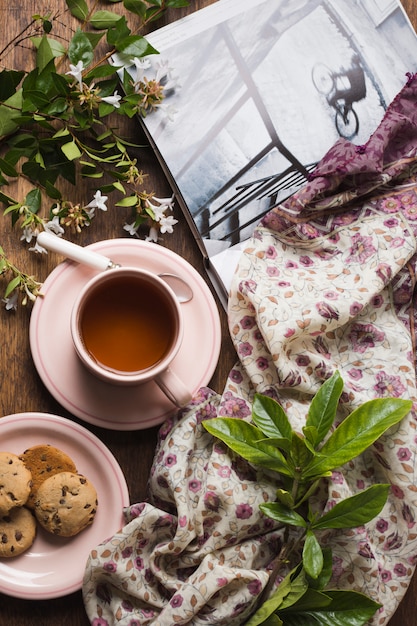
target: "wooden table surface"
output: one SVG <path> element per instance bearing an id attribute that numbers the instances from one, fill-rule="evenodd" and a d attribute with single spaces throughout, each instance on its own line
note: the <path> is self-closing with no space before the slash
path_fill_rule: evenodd
<path id="1" fill-rule="evenodd" d="M 30 308 L 20 307 L 16 312 L 6 313 L 5 309 L 0 310 L 1 341 L 0 346 L 0 416 L 33 411 L 57 414 L 78 421 L 58 404 L 43 385 L 32 362 L 28 337 L 30 314 Z M 131 502 L 140 502 L 145 498 L 148 473 L 153 457 L 158 427 L 140 431 L 115 431 L 92 426 L 79 421 L 99 437 L 115 455 L 125 475 L 129 487 Z M 65 597 L 39 601 L 13 598 L 0 594 L 0 626 L 88 626 L 89 622 L 84 611 L 81 592 L 77 592 Z M 24 29 L 32 15 L 50 12 L 64 25 L 70 24 L 64 0 L 0 0 L 0 68 L 28 69 L 30 53 L 27 45 L 14 46 L 4 51 L 4 47 Z M 16 264 L 43 281 L 62 259 L 51 253 L 46 256 L 28 254 L 26 245 L 21 242 L 19 231 L 12 229 L 9 219 L 2 218 L 0 224 L 0 244 Z M 86 245 L 100 240 L 118 237 L 129 237 L 122 228 L 125 218 L 122 212 L 115 208 L 105 213 L 99 212 L 92 225 L 75 239 L 79 244 Z M 174 235 L 165 235 L 162 244 L 184 257 L 204 276 L 202 260 L 196 244 L 185 222 L 177 211 L 180 222 L 175 228 Z M 209 385 L 221 393 L 228 373 L 236 358 L 229 336 L 226 317 L 219 304 L 222 326 L 222 348 L 219 363 Z M 169 185 L 151 149 L 145 147 L 137 151 L 143 169 L 149 176 L 146 189 L 152 188 L 161 198 L 171 194 Z M 416 620 L 417 574 L 389 626 L 415 626 Z M 169 11 L 154 27 L 176 19 L 206 5 L 212 4 L 213 0 L 191 0 L 189 8 Z M 138 122 L 124 120 L 121 132 L 137 141 L 140 137 Z M 85 183 L 76 188 L 81 200 L 85 202 L 92 197 L 95 190 L 94 183 Z M 414 0 L 402 0 L 414 26 L 417 27 L 417 5 Z M 99 7 L 123 13 L 123 5 L 98 2 Z M 74 196 L 74 190 L 69 189 L 69 197 Z M 134 24 L 129 16 L 129 24 Z"/>

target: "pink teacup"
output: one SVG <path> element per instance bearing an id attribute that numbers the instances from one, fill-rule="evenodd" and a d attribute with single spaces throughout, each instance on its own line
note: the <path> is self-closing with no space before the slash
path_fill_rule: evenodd
<path id="1" fill-rule="evenodd" d="M 160 277 L 146 270 L 128 267 L 117 267 L 95 275 L 81 290 L 74 304 L 71 316 L 71 333 L 75 349 L 81 361 L 87 369 L 102 380 L 119 385 L 139 385 L 153 380 L 176 406 L 182 407 L 190 401 L 191 393 L 170 367 L 181 345 L 183 337 L 183 320 L 180 305 L 174 292 Z"/>

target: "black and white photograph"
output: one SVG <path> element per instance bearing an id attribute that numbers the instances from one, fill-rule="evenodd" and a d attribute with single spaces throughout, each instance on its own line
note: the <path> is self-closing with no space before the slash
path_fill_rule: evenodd
<path id="1" fill-rule="evenodd" d="M 415 71 L 417 55 L 417 38 L 398 0 L 256 0 L 220 0 L 191 17 L 154 32 L 150 40 L 160 54 L 149 56 L 147 60 L 155 73 L 165 73 L 166 95 L 165 105 L 144 120 L 145 129 L 173 183 L 183 209 L 187 211 L 210 257 L 248 238 L 263 215 L 301 186 L 328 149 L 341 137 L 358 144 L 364 144 L 381 121 L 388 105 L 405 83 L 407 72 Z"/>

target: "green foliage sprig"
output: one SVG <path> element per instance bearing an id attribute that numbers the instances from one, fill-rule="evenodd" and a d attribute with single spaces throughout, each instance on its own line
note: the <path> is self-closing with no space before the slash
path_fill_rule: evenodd
<path id="1" fill-rule="evenodd" d="M 390 488 L 389 484 L 375 484 L 337 503 L 327 512 L 318 511 L 310 504 L 320 482 L 331 476 L 333 470 L 339 468 L 365 451 L 388 429 L 398 423 L 412 408 L 411 400 L 388 398 L 370 400 L 356 409 L 332 430 L 343 385 L 341 375 L 337 372 L 324 383 L 312 400 L 302 432 L 296 432 L 280 404 L 268 397 L 258 394 L 254 398 L 251 423 L 238 418 L 219 417 L 202 422 L 207 431 L 225 443 L 232 450 L 252 464 L 277 473 L 276 501 L 259 505 L 263 513 L 284 527 L 283 549 L 277 557 L 269 582 L 259 600 L 259 608 L 246 625 L 289 626 L 363 626 L 381 605 L 359 592 L 327 589 L 332 573 L 332 550 L 320 547 L 320 534 L 322 530 L 354 528 L 366 524 L 380 512 L 385 504 Z M 273 592 L 277 576 L 301 554 L 301 559 Z M 298 529 L 298 538 L 290 541 L 289 528 Z"/>
<path id="2" fill-rule="evenodd" d="M 97 10 L 97 1 L 65 0 L 68 12 L 79 24 L 68 41 L 53 35 L 58 17 L 50 15 L 34 15 L 28 27 L 18 37 L 19 43 L 30 40 L 35 50 L 35 65 L 31 71 L 3 69 L 0 74 L 0 199 L 14 226 L 19 224 L 23 231 L 22 238 L 29 244 L 43 228 L 62 235 L 66 228 L 76 233 L 91 223 L 97 209 L 105 210 L 109 192 L 118 192 L 121 196 L 116 206 L 130 208 L 134 221 L 125 227 L 130 234 L 137 234 L 139 228 L 146 226 L 147 238 L 157 241 L 159 232 L 171 232 L 176 221 L 172 215 L 173 198 L 157 198 L 153 190 L 143 188 L 146 176 L 128 150 L 136 146 L 118 135 L 114 127 L 114 116 L 146 116 L 164 103 L 164 84 L 169 80 L 169 69 L 161 67 L 157 76 L 147 76 L 144 57 L 158 53 L 143 36 L 132 32 L 125 17 L 109 10 Z M 16 308 L 18 291 L 23 292 L 23 303 L 38 295 L 38 282 L 29 280 L 10 262 L 2 249 L 0 273 L 8 277 L 5 293 L 6 308 Z M 160 17 L 166 9 L 187 6 L 187 0 L 123 0 L 125 12 L 133 13 L 141 28 Z M 97 191 L 91 202 L 64 197 L 61 189 L 63 180 L 76 187 L 81 177 L 97 181 Z M 136 79 L 125 73 L 123 80 L 123 95 L 119 94 L 120 80 L 117 66 L 108 60 L 116 53 L 124 61 L 137 67 Z M 5 192 L 5 187 L 18 179 L 25 179 L 32 187 L 23 200 L 15 198 Z M 35 243 L 29 250 L 37 252 L 47 252 Z M 49 206 L 45 215 L 40 210 L 47 201 Z M 122 0 L 108 0 L 114 4 Z"/>

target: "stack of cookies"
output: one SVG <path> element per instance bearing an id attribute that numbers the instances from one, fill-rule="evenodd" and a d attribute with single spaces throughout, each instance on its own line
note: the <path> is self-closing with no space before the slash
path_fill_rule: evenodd
<path id="1" fill-rule="evenodd" d="M 10 557 L 19 555 L 30 547 L 35 539 L 38 522 L 47 532 L 64 537 L 73 537 L 93 522 L 97 508 L 97 493 L 91 482 L 84 476 L 78 473 L 74 461 L 63 451 L 48 444 L 40 444 L 27 449 L 20 456 L 7 452 L 0 452 L 0 557 Z"/>

